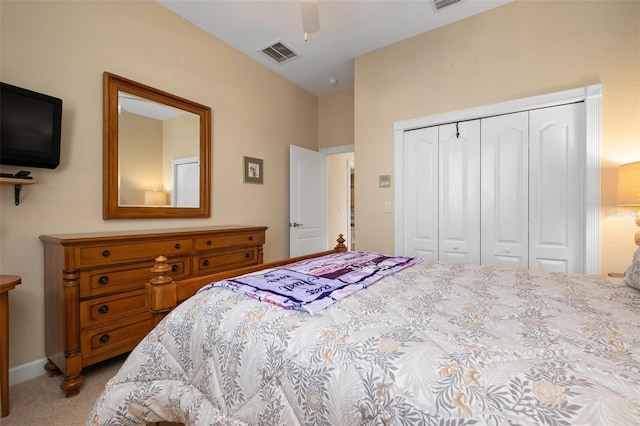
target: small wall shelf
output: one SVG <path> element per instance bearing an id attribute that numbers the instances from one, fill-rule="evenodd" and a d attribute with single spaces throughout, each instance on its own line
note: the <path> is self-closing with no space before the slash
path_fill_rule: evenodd
<path id="1" fill-rule="evenodd" d="M 13 184 L 15 188 L 15 205 L 19 205 L 20 201 L 20 193 L 23 185 L 29 185 L 39 183 L 34 179 L 25 179 L 5 177 L 0 177 L 0 184 Z"/>

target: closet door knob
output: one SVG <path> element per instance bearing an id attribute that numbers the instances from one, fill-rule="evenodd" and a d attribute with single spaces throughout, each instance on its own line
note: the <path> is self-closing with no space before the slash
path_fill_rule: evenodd
<path id="1" fill-rule="evenodd" d="M 511 253 L 511 249 L 510 248 L 506 248 L 505 251 L 505 253 Z"/>

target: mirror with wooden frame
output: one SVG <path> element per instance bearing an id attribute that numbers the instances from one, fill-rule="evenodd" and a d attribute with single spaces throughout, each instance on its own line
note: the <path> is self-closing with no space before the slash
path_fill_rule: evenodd
<path id="1" fill-rule="evenodd" d="M 210 217 L 210 173 L 211 108 L 110 73 L 103 74 L 104 131 L 103 208 L 103 217 L 107 219 L 128 218 L 171 218 Z"/>

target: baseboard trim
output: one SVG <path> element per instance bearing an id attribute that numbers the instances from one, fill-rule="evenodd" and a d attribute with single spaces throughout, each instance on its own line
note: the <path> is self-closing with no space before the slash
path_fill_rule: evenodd
<path id="1" fill-rule="evenodd" d="M 33 379 L 46 374 L 46 369 L 45 371 L 44 366 L 47 362 L 47 358 L 42 358 L 37 360 L 24 364 L 9 369 L 9 386 Z"/>

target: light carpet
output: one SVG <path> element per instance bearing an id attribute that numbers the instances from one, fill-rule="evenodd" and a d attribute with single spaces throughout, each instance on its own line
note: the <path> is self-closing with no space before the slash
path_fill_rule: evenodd
<path id="1" fill-rule="evenodd" d="M 107 381 L 117 373 L 126 356 L 120 356 L 83 369 L 84 382 L 80 389 L 79 395 L 67 399 L 60 387 L 64 376 L 50 377 L 45 374 L 37 378 L 11 386 L 9 391 L 10 405 L 10 414 L 6 417 L 0 418 L 0 426 L 78 426 L 85 425 L 92 407 L 104 388 Z"/>

